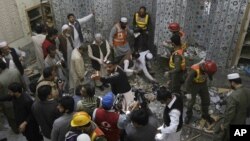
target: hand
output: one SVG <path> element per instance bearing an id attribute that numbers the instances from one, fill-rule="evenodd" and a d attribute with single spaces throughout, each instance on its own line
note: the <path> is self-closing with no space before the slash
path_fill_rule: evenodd
<path id="1" fill-rule="evenodd" d="M 103 64 L 103 60 L 99 59 L 98 62 L 101 66 Z"/>
<path id="2" fill-rule="evenodd" d="M 168 72 L 170 71 L 166 71 L 164 74 L 164 77 L 169 78 L 170 73 Z"/>
<path id="3" fill-rule="evenodd" d="M 220 126 L 222 131 L 224 131 L 225 128 L 222 123 L 221 126 Z"/>
<path id="4" fill-rule="evenodd" d="M 56 63 L 57 66 L 61 66 L 61 61 L 59 61 L 57 62 Z"/>
<path id="5" fill-rule="evenodd" d="M 100 75 L 96 74 L 92 74 L 91 77 L 91 79 L 96 80 L 100 80 Z"/>
<path id="6" fill-rule="evenodd" d="M 25 121 L 23 122 L 19 125 L 19 132 L 23 133 L 25 131 L 27 124 L 27 122 Z"/>
<path id="7" fill-rule="evenodd" d="M 130 105 L 128 109 L 130 110 L 128 111 L 132 111 L 139 108 L 140 106 L 139 102 L 136 101 Z"/>
<path id="8" fill-rule="evenodd" d="M 22 56 L 18 58 L 20 59 L 19 60 L 22 62 L 24 59 L 24 57 Z"/>
<path id="9" fill-rule="evenodd" d="M 58 83 L 58 88 L 59 90 L 63 90 L 63 89 L 65 82 L 65 81 L 60 82 L 62 83 Z"/>
<path id="10" fill-rule="evenodd" d="M 151 81 L 151 83 L 154 83 L 152 84 L 157 83 L 158 83 L 156 79 L 153 78 Z"/>

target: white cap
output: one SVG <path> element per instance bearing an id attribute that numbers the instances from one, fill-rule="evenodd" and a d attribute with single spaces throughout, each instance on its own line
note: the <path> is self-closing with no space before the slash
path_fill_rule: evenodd
<path id="1" fill-rule="evenodd" d="M 81 134 L 77 137 L 77 141 L 91 141 L 91 140 L 88 134 L 83 134 L 85 133 Z"/>
<path id="2" fill-rule="evenodd" d="M 240 77 L 239 73 L 231 73 L 233 74 L 228 74 L 227 76 L 228 80 L 232 80 L 235 79 L 240 78 Z"/>
<path id="3" fill-rule="evenodd" d="M 62 32 L 70 27 L 68 26 L 70 25 L 65 24 L 62 26 Z"/>
<path id="4" fill-rule="evenodd" d="M 120 21 L 124 23 L 127 23 L 128 21 L 126 17 L 121 17 Z"/>
<path id="5" fill-rule="evenodd" d="M 154 57 L 153 56 L 152 53 L 147 53 L 146 56 L 147 59 L 150 60 Z"/>
<path id="6" fill-rule="evenodd" d="M 0 48 L 6 47 L 7 46 L 7 42 L 5 41 L 0 41 Z"/>
<path id="7" fill-rule="evenodd" d="M 102 38 L 102 37 L 101 33 L 96 33 L 95 36 L 95 38 Z"/>

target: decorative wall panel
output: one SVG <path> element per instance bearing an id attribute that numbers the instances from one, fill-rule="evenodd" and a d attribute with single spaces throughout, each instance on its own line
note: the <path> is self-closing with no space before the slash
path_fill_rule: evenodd
<path id="1" fill-rule="evenodd" d="M 72 12 L 78 17 L 84 16 L 90 13 L 91 9 L 95 9 L 96 15 L 94 19 L 87 23 L 84 27 L 84 32 L 89 31 L 90 33 L 101 32 L 107 39 L 111 28 L 115 22 L 119 21 L 120 16 L 127 16 L 131 27 L 134 12 L 138 10 L 140 6 L 145 6 L 150 14 L 155 29 L 154 38 L 151 38 L 160 53 L 164 49 L 161 45 L 163 41 L 170 38 L 170 33 L 165 26 L 171 22 L 178 22 L 181 26 L 186 34 L 186 39 L 189 44 L 200 48 L 207 51 L 207 58 L 217 61 L 218 65 L 224 67 L 230 64 L 235 46 L 238 36 L 242 18 L 247 4 L 247 0 L 52 0 L 57 26 L 61 27 L 62 23 L 66 23 L 66 17 L 67 13 Z"/>

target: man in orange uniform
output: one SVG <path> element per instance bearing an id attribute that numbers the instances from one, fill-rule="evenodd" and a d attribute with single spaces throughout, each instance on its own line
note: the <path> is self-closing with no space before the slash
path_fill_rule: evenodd
<path id="1" fill-rule="evenodd" d="M 127 24 L 128 21 L 126 17 L 122 17 L 119 22 L 115 24 L 111 31 L 109 39 L 110 46 L 114 49 L 114 57 L 118 58 L 123 56 L 131 52 L 131 50 L 129 44 L 127 40 L 128 32 L 133 33 L 133 31 L 129 29 L 128 25 Z"/>
<path id="2" fill-rule="evenodd" d="M 201 99 L 201 103 L 202 117 L 203 118 L 211 124 L 214 120 L 209 116 L 208 109 L 210 103 L 210 99 L 208 90 L 207 81 L 207 75 L 211 81 L 212 79 L 213 74 L 217 71 L 217 67 L 215 63 L 214 62 L 210 60 L 206 60 L 206 61 L 199 64 L 195 64 L 191 67 L 191 71 L 188 76 L 186 80 L 186 89 L 188 93 L 191 93 L 192 97 L 190 101 L 188 103 L 187 111 L 186 113 L 187 115 L 185 119 L 185 123 L 188 124 L 190 121 L 192 117 L 193 112 L 192 111 L 193 105 L 195 104 L 196 98 L 196 96 L 198 93 Z"/>
<path id="3" fill-rule="evenodd" d="M 171 92 L 178 93 L 180 94 L 181 85 L 183 81 L 183 76 L 186 69 L 186 63 L 184 55 L 184 49 L 182 49 L 181 44 L 181 40 L 179 35 L 175 34 L 171 37 L 172 46 L 173 44 L 174 48 L 174 51 L 171 56 L 170 58 L 169 65 L 170 71 L 166 72 L 165 75 L 170 75 L 170 88 Z"/>

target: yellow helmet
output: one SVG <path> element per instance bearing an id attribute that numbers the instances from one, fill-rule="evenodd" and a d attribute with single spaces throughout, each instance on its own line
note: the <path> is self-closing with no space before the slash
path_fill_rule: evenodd
<path id="1" fill-rule="evenodd" d="M 87 114 L 89 113 L 83 112 L 78 112 L 74 114 L 72 119 L 71 122 L 71 126 L 73 127 L 77 127 L 86 125 L 91 121 L 91 117 Z"/>

